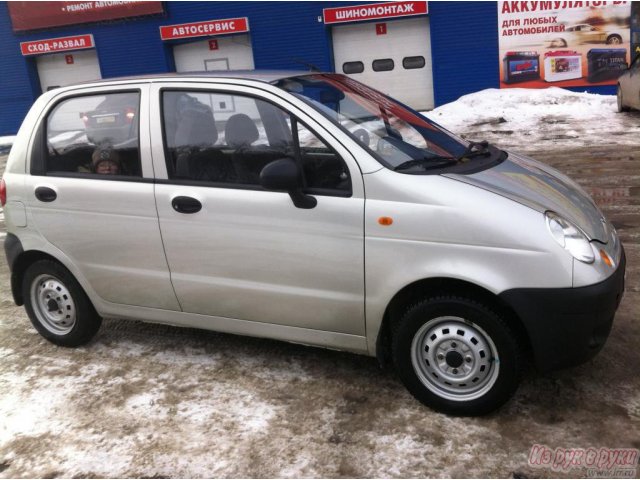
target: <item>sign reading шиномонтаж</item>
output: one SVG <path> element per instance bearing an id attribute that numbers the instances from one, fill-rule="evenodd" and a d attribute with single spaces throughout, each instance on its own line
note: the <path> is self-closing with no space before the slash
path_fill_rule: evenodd
<path id="1" fill-rule="evenodd" d="M 323 19 L 325 24 L 389 18 L 428 14 L 428 7 L 426 1 L 400 1 L 398 2 L 390 2 L 362 5 L 329 8 L 323 9 Z"/>
<path id="2" fill-rule="evenodd" d="M 92 33 L 91 34 L 80 35 L 24 42 L 20 42 L 21 52 L 23 56 L 33 55 L 83 49 L 94 48 L 95 46 Z"/>
<path id="3" fill-rule="evenodd" d="M 248 17 L 237 18 L 213 20 L 199 22 L 162 26 L 160 28 L 160 35 L 162 40 L 169 40 L 186 38 L 204 36 L 221 35 L 225 34 L 249 32 Z"/>

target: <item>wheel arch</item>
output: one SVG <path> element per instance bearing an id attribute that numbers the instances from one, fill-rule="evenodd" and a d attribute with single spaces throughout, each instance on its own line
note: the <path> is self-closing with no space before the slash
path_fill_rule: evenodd
<path id="1" fill-rule="evenodd" d="M 459 296 L 472 299 L 481 302 L 493 310 L 505 320 L 517 336 L 522 345 L 526 347 L 526 357 L 531 358 L 532 349 L 529 337 L 523 322 L 512 308 L 494 293 L 476 284 L 463 280 L 444 277 L 437 277 L 418 280 L 404 287 L 394 295 L 386 308 L 381 325 L 376 338 L 376 357 L 381 365 L 385 366 L 391 364 L 391 338 L 392 326 L 400 320 L 407 306 L 428 296 L 433 296 L 445 294 Z"/>
<path id="2" fill-rule="evenodd" d="M 22 285 L 25 272 L 29 266 L 38 261 L 43 260 L 48 260 L 56 263 L 68 270 L 63 263 L 53 256 L 40 250 L 28 250 L 20 253 L 14 260 L 11 267 L 11 286 L 14 302 L 19 306 L 24 305 L 24 299 L 22 293 Z"/>

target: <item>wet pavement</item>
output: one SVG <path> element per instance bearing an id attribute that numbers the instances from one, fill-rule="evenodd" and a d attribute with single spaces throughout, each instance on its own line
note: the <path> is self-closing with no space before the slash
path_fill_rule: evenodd
<path id="1" fill-rule="evenodd" d="M 512 401 L 499 411 L 485 418 L 449 418 L 420 405 L 408 394 L 392 372 L 378 369 L 375 359 L 276 342 L 118 320 L 107 320 L 94 342 L 83 348 L 71 350 L 55 347 L 36 335 L 23 310 L 12 303 L 9 287 L 9 275 L 4 257 L 0 257 L 0 477 L 368 477 L 574 477 L 588 474 L 582 469 L 560 472 L 529 466 L 527 460 L 533 444 L 544 444 L 551 448 L 624 447 L 640 448 L 640 323 L 640 148 L 617 145 L 613 136 L 588 147 L 555 147 L 547 141 L 537 150 L 535 143 L 520 149 L 568 174 L 586 188 L 618 230 L 628 257 L 627 289 L 607 344 L 595 359 L 582 366 L 542 376 L 530 371 Z"/>

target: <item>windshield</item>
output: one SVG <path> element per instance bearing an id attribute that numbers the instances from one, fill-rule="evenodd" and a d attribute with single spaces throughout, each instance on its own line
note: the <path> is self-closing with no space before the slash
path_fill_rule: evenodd
<path id="1" fill-rule="evenodd" d="M 347 130 L 357 141 L 372 153 L 375 158 L 389 168 L 394 169 L 402 165 L 409 165 L 413 162 L 427 162 L 432 161 L 441 165 L 446 161 L 454 162 L 467 151 L 469 144 L 413 110 L 351 78 L 337 74 L 311 74 L 306 76 L 296 77 L 280 80 L 276 85 L 306 101 Z"/>

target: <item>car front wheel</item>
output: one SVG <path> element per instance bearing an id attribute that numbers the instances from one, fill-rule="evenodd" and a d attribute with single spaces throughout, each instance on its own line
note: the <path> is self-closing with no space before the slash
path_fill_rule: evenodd
<path id="1" fill-rule="evenodd" d="M 628 110 L 628 107 L 625 106 L 623 100 L 623 96 L 622 92 L 621 87 L 622 86 L 618 85 L 617 90 L 617 111 L 619 112 L 623 112 Z"/>
<path id="2" fill-rule="evenodd" d="M 100 328 L 102 319 L 97 313 L 83 289 L 69 271 L 58 263 L 48 260 L 42 260 L 34 263 L 25 270 L 22 288 L 26 311 L 33 325 L 42 336 L 53 343 L 61 346 L 74 347 L 82 345 L 90 341 Z"/>
<path id="3" fill-rule="evenodd" d="M 500 316 L 484 305 L 473 300 L 452 296 L 440 296 L 426 299 L 413 305 L 406 311 L 394 330 L 392 348 L 394 360 L 399 376 L 409 391 L 422 403 L 441 412 L 459 415 L 484 415 L 500 407 L 512 396 L 518 386 L 523 368 L 522 350 L 516 336 Z"/>

